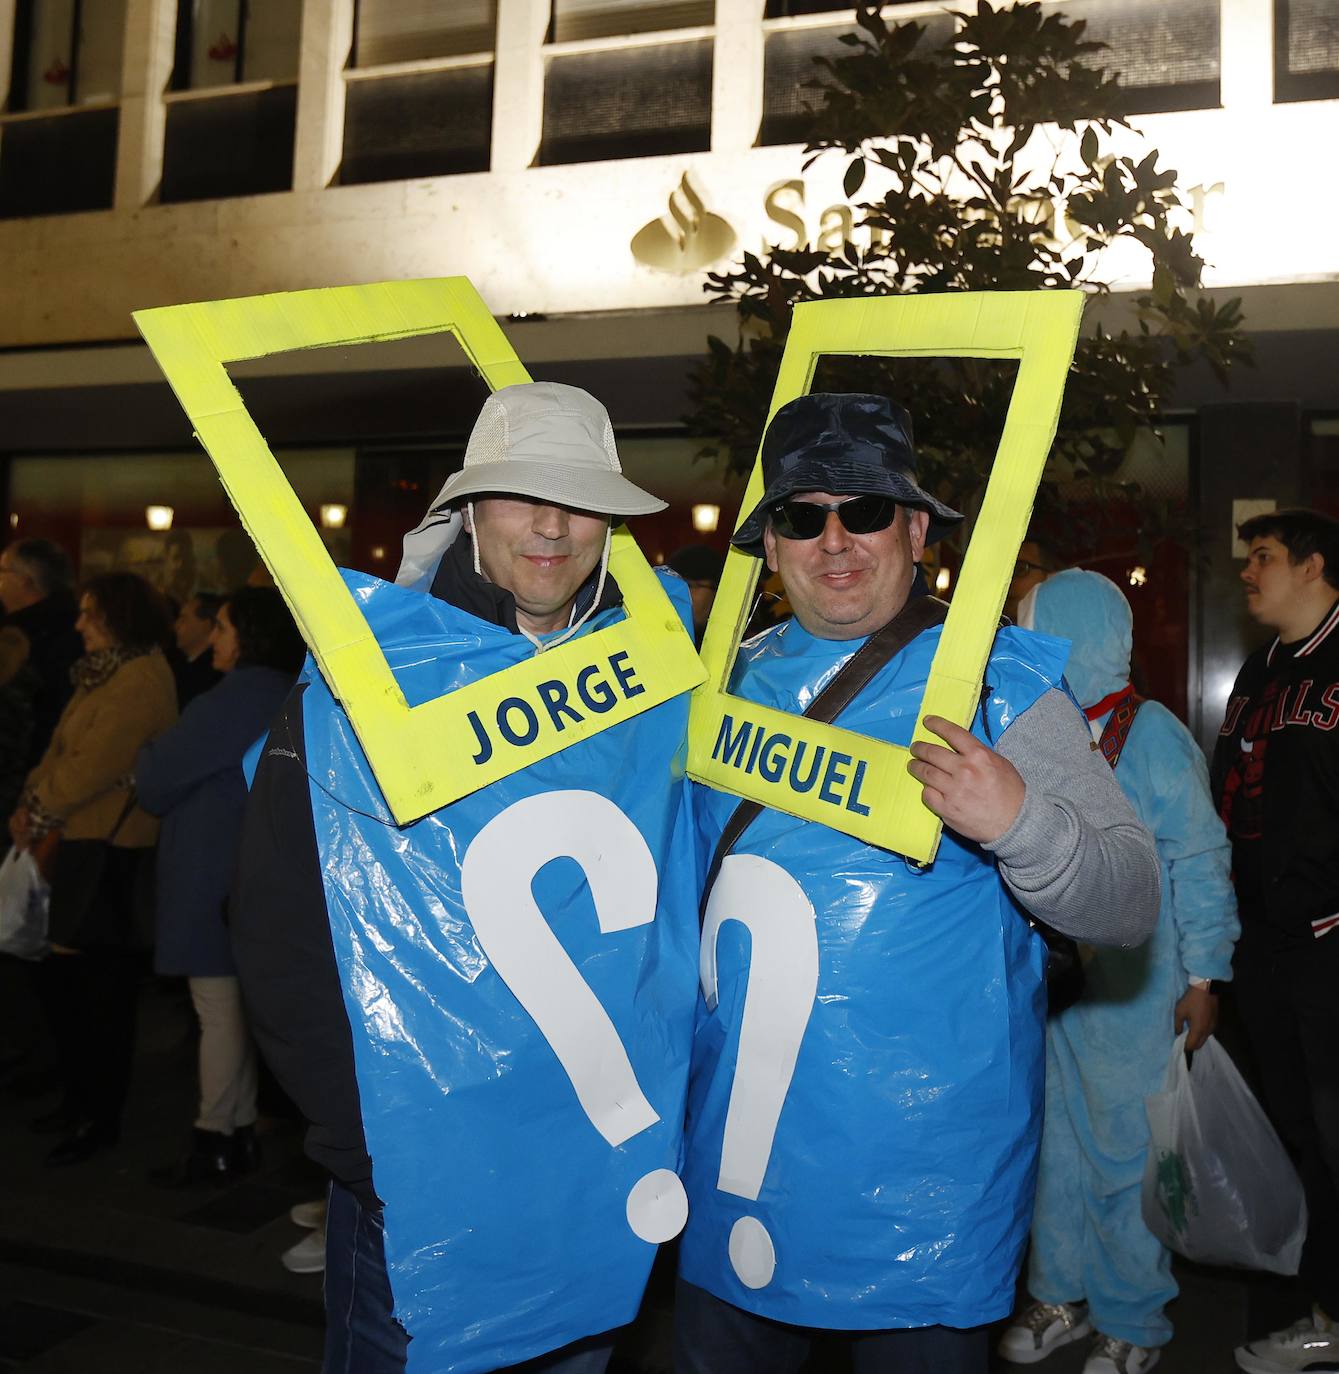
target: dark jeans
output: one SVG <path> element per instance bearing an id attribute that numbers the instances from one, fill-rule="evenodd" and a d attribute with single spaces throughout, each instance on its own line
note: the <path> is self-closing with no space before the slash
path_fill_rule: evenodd
<path id="1" fill-rule="evenodd" d="M 51 1032 L 66 1110 L 73 1116 L 113 1138 L 118 1133 L 130 1081 L 138 999 L 139 961 L 130 951 L 92 949 L 78 954 L 51 954 L 37 966 L 37 986 L 44 1014 Z"/>
<path id="2" fill-rule="evenodd" d="M 327 1325 L 322 1374 L 394 1374 L 405 1369 L 409 1337 L 393 1316 L 393 1302 L 385 1258 L 382 1213 L 362 1207 L 355 1195 L 336 1181 L 331 1187 L 326 1224 L 326 1261 L 324 1290 Z M 526 1374 L 602 1374 L 609 1362 L 616 1335 L 607 1332 L 511 1367 Z"/>
<path id="3" fill-rule="evenodd" d="M 812 1328 L 789 1325 L 747 1313 L 680 1279 L 677 1286 L 674 1326 L 674 1371 L 678 1374 L 792 1374 L 808 1360 L 815 1339 L 828 1333 Z M 854 1374 L 985 1374 L 989 1360 L 988 1327 L 958 1329 L 941 1326 L 841 1333 L 849 1348 Z"/>
<path id="4" fill-rule="evenodd" d="M 1309 948 L 1277 952 L 1263 947 L 1246 926 L 1234 960 L 1234 996 L 1260 1072 L 1267 1113 L 1295 1161 L 1305 1190 L 1308 1212 L 1308 1232 L 1299 1274 L 1314 1300 L 1332 1316 L 1339 1316 L 1339 932 L 1327 935 Z"/>

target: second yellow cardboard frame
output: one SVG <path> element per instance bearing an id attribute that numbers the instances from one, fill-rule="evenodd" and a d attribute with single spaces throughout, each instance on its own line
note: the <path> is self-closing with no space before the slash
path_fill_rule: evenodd
<path id="1" fill-rule="evenodd" d="M 302 291 L 145 310 L 134 319 L 219 472 L 223 485 L 291 609 L 331 691 L 345 708 L 396 821 L 403 825 L 701 683 L 704 673 L 677 613 L 625 527 L 614 530 L 609 569 L 624 594 L 626 619 L 410 709 L 365 618 L 227 373 L 226 363 L 288 351 L 451 332 L 492 389 L 531 379 L 479 296 L 464 277 Z"/>
<path id="2" fill-rule="evenodd" d="M 768 416 L 808 390 L 822 355 L 974 357 L 1019 360 L 1010 405 L 982 506 L 930 673 L 913 739 L 936 739 L 924 728 L 925 715 L 937 715 L 968 727 L 976 711 L 983 674 L 1012 571 L 1058 422 L 1066 375 L 1074 354 L 1084 298 L 1078 290 L 898 297 L 818 302 L 797 306 Z M 728 683 L 761 569 L 761 561 L 731 549 L 701 649 L 708 679 L 694 692 L 687 771 L 698 780 L 804 819 L 815 821 L 924 863 L 936 853 L 942 822 L 921 803 L 921 785 L 906 771 L 907 749 L 747 701 L 728 692 Z M 804 741 L 811 760 L 822 747 L 826 766 L 807 791 L 799 792 L 788 781 L 784 761 Z M 761 462 L 757 462 L 740 509 L 741 523 L 763 496 Z M 915 397 L 904 398 L 914 415 Z"/>

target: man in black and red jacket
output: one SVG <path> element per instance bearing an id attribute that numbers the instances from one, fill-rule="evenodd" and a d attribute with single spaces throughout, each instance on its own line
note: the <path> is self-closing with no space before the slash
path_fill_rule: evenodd
<path id="1" fill-rule="evenodd" d="M 1276 637 L 1246 660 L 1234 686 L 1213 758 L 1213 791 L 1230 836 L 1242 931 L 1234 962 L 1235 996 L 1262 1073 L 1267 1109 L 1299 1165 L 1311 1218 L 1301 1271 L 1316 1305 L 1310 1317 L 1236 1350 L 1237 1364 L 1255 1374 L 1288 1374 L 1309 1367 L 1339 1368 L 1339 522 L 1312 510 L 1287 510 L 1255 517 L 1238 528 L 1250 551 L 1242 575 L 1249 614 Z"/>

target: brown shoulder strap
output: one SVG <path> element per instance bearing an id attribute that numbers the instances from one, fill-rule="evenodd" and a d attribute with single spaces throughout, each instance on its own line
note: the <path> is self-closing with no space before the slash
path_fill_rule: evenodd
<path id="1" fill-rule="evenodd" d="M 804 717 L 830 724 L 849 705 L 880 669 L 922 632 L 944 622 L 948 609 L 946 602 L 924 594 L 909 601 L 895 617 L 877 632 L 847 661 L 823 690 L 811 701 Z M 731 814 L 722 832 L 708 871 L 700 904 L 700 912 L 705 912 L 706 905 L 724 859 L 764 808 L 762 803 L 747 799 L 741 801 Z"/>

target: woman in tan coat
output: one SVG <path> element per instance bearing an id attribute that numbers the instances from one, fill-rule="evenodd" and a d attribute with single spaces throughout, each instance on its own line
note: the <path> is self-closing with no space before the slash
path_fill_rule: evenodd
<path id="1" fill-rule="evenodd" d="M 174 680 L 162 650 L 170 632 L 165 605 L 147 582 L 131 573 L 108 573 L 89 581 L 81 595 L 77 628 L 87 651 L 71 671 L 76 688 L 58 723 L 46 753 L 26 781 L 23 797 L 9 824 L 16 846 L 35 848 L 51 884 L 49 939 L 52 953 L 39 970 L 44 1004 L 55 1043 L 64 1099 L 60 1107 L 33 1122 L 36 1130 L 64 1133 L 47 1157 L 48 1165 L 76 1164 L 117 1140 L 128 1085 L 135 1025 L 137 908 L 152 879 L 147 869 L 159 823 L 135 804 L 131 771 L 138 748 L 173 724 L 177 713 Z"/>

